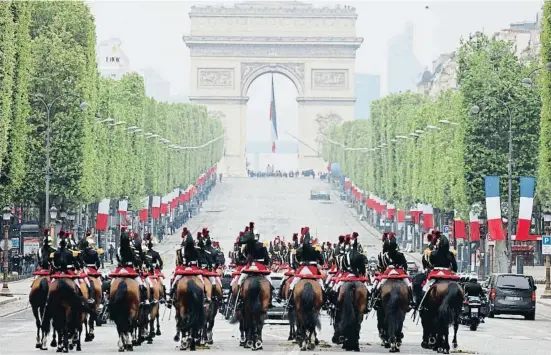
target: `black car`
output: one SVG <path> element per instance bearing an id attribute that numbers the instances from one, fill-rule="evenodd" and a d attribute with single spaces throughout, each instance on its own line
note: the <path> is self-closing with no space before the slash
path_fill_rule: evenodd
<path id="1" fill-rule="evenodd" d="M 410 276 L 414 276 L 418 274 L 420 271 L 420 269 L 418 265 L 415 261 L 409 260 L 407 261 L 408 267 L 408 273 Z"/>
<path id="2" fill-rule="evenodd" d="M 276 301 L 282 280 L 283 280 L 283 274 L 277 273 L 272 273 L 271 276 L 272 284 L 274 288 L 272 299 L 273 308 L 268 309 L 267 316 L 268 319 L 280 321 L 286 321 L 288 320 L 286 312 L 286 308 L 284 303 L 284 299 L 280 304 Z"/>
<path id="3" fill-rule="evenodd" d="M 496 315 L 502 314 L 517 315 L 523 315 L 526 320 L 534 320 L 536 309 L 536 286 L 532 277 L 520 274 L 492 274 L 488 281 L 489 317 L 492 318 Z"/>

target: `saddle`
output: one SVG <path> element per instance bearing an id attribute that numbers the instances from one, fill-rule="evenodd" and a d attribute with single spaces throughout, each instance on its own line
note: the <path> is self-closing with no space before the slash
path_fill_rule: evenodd
<path id="1" fill-rule="evenodd" d="M 301 265 L 294 274 L 294 277 L 301 279 L 321 279 L 325 277 L 319 273 L 319 271 L 315 265 Z"/>
<path id="2" fill-rule="evenodd" d="M 236 270 L 232 273 L 232 277 L 240 276 L 241 274 L 241 272 L 243 268 L 243 266 L 238 266 Z"/>
<path id="3" fill-rule="evenodd" d="M 363 282 L 369 282 L 369 280 L 367 277 L 363 276 L 362 275 L 358 276 L 350 272 L 344 272 L 341 277 L 336 277 L 335 283 L 336 282 L 358 282 L 356 281 Z M 335 279 L 334 277 L 332 280 Z"/>
<path id="4" fill-rule="evenodd" d="M 101 276 L 101 272 L 100 274 L 95 266 L 87 266 L 85 270 L 87 276 L 93 277 L 97 277 L 96 278 Z"/>
<path id="5" fill-rule="evenodd" d="M 410 276 L 402 269 L 401 268 L 389 267 L 381 274 L 378 277 L 379 280 L 386 279 L 403 279 L 410 278 Z"/>
<path id="6" fill-rule="evenodd" d="M 249 265 L 248 265 L 241 270 L 241 272 L 248 274 L 252 274 L 267 275 L 271 274 L 271 270 L 269 270 L 267 266 L 259 262 L 253 262 Z"/>
<path id="7" fill-rule="evenodd" d="M 117 267 L 113 272 L 108 275 L 111 277 L 127 277 L 134 278 L 140 276 L 136 270 L 133 267 L 129 266 L 125 266 L 123 267 Z"/>
<path id="8" fill-rule="evenodd" d="M 179 266 L 175 269 L 174 274 L 175 275 L 189 276 L 193 276 L 204 275 L 204 271 L 200 269 L 197 266 L 193 265 L 191 266 Z"/>
<path id="9" fill-rule="evenodd" d="M 49 276 L 51 273 L 52 272 L 48 269 L 43 269 L 40 267 L 35 271 L 34 270 L 33 275 L 38 276 Z"/>
<path id="10" fill-rule="evenodd" d="M 166 278 L 164 274 L 160 271 L 162 270 L 156 268 L 155 270 L 154 268 L 154 276 L 158 278 L 164 278 L 162 279 Z"/>
<path id="11" fill-rule="evenodd" d="M 66 271 L 56 271 L 52 276 L 53 279 L 59 279 L 63 278 L 72 279 L 77 279 L 81 277 L 75 273 L 73 270 L 68 270 Z"/>
<path id="12" fill-rule="evenodd" d="M 451 269 L 447 268 L 439 268 L 437 267 L 432 270 L 428 273 L 427 281 L 432 279 L 441 280 L 453 280 L 455 281 L 460 280 L 460 276 L 454 273 Z"/>

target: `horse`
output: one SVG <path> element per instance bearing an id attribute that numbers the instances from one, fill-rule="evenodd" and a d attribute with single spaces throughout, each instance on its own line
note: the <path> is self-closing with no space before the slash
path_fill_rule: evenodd
<path id="1" fill-rule="evenodd" d="M 218 276 L 212 276 L 213 281 L 210 288 L 211 289 L 212 301 L 210 305 L 207 305 L 206 313 L 206 317 L 205 328 L 203 332 L 203 338 L 207 344 L 213 344 L 213 330 L 217 313 L 222 301 L 222 289 L 220 283 L 216 281 L 215 277 L 220 277 Z M 220 275 L 217 272 L 216 275 Z"/>
<path id="2" fill-rule="evenodd" d="M 343 283 L 338 292 L 336 301 L 337 309 L 335 319 L 335 333 L 332 340 L 335 343 L 343 343 L 342 348 L 348 351 L 359 351 L 359 335 L 364 315 L 367 311 L 367 305 L 369 294 L 367 288 L 361 278 L 356 278 L 351 278 L 342 280 Z"/>
<path id="3" fill-rule="evenodd" d="M 164 296 L 164 292 L 162 284 L 158 276 L 150 275 L 152 286 L 150 289 L 151 295 L 153 302 L 150 308 L 149 319 L 149 333 L 146 339 L 148 344 L 152 344 L 154 336 L 161 335 L 159 320 L 160 299 Z M 157 323 L 157 327 L 155 332 L 155 320 Z"/>
<path id="4" fill-rule="evenodd" d="M 71 277 L 63 275 L 58 277 L 54 276 L 55 280 L 49 285 L 49 289 L 44 318 L 41 325 L 43 334 L 41 349 L 46 350 L 47 335 L 49 334 L 51 321 L 58 338 L 57 347 L 57 352 L 68 352 L 70 347 L 69 341 L 71 338 L 71 349 L 74 345 L 73 340 L 77 339 L 77 350 L 81 351 L 80 338 L 80 333 L 82 330 L 82 312 L 93 314 L 94 310 L 85 304 L 84 300 L 79 294 L 78 288 Z M 87 297 L 87 292 L 83 291 L 84 297 Z"/>
<path id="5" fill-rule="evenodd" d="M 88 272 L 88 278 L 90 282 L 90 287 L 94 287 L 94 304 L 95 310 L 99 315 L 100 307 L 102 300 L 102 283 L 99 278 L 100 275 L 93 275 Z M 92 341 L 95 337 L 94 331 L 96 322 L 99 326 L 102 324 L 100 319 L 94 320 L 90 317 L 86 323 L 85 321 L 85 326 L 86 332 L 84 341 L 88 342 Z M 84 285 L 83 288 L 88 286 Z"/>
<path id="6" fill-rule="evenodd" d="M 314 279 L 306 278 L 302 278 L 295 286 L 293 299 L 296 309 L 298 332 L 298 343 L 302 350 L 313 350 L 315 346 L 319 344 L 316 334 L 316 329 L 321 330 L 321 324 L 319 318 L 319 313 L 323 303 L 323 290 L 318 282 Z"/>
<path id="7" fill-rule="evenodd" d="M 293 304 L 287 306 L 287 311 L 289 323 L 289 332 L 288 341 L 296 340 L 297 336 L 297 319 L 296 310 Z M 287 279 L 282 287 L 282 299 L 288 300 L 290 296 L 290 286 L 293 280 L 293 276 Z"/>
<path id="8" fill-rule="evenodd" d="M 403 325 L 408 308 L 409 299 L 408 294 L 409 291 L 407 286 L 401 279 L 389 279 L 382 285 L 380 290 L 381 304 L 377 310 L 377 324 L 382 344 L 385 348 L 389 348 L 391 352 L 399 352 L 403 337 Z"/>
<path id="9" fill-rule="evenodd" d="M 200 338 L 205 322 L 205 312 L 204 307 L 205 299 L 205 295 L 203 287 L 203 283 L 197 275 L 183 276 L 178 282 L 176 290 L 176 296 L 174 302 L 175 304 L 176 334 L 173 341 L 180 341 L 180 350 L 185 350 L 189 348 L 192 352 L 196 350 L 196 340 Z"/>
<path id="10" fill-rule="evenodd" d="M 110 318 L 116 325 L 119 338 L 118 346 L 120 352 L 129 351 L 133 351 L 133 341 L 132 337 L 133 331 L 137 326 L 137 322 L 140 309 L 139 284 L 131 277 L 119 277 L 115 276 L 110 285 L 109 298 L 109 314 Z"/>
<path id="11" fill-rule="evenodd" d="M 421 312 L 421 317 L 423 329 L 423 340 L 421 346 L 424 348 L 432 348 L 444 354 L 449 354 L 450 349 L 449 338 L 449 328 L 452 324 L 454 328 L 454 335 L 452 343 L 454 349 L 458 348 L 457 335 L 459 324 L 459 318 L 462 308 L 464 296 L 463 291 L 457 282 L 449 280 L 442 280 L 432 285 L 428 291 L 423 302 L 424 309 Z"/>
<path id="12" fill-rule="evenodd" d="M 244 281 L 242 286 L 241 295 L 243 302 L 243 313 L 240 322 L 241 337 L 245 336 L 245 342 L 244 347 L 254 350 L 261 350 L 263 347 L 262 332 L 265 318 L 271 299 L 271 285 L 267 279 L 262 275 L 250 274 Z"/>
<path id="13" fill-rule="evenodd" d="M 49 289 L 49 284 L 50 278 L 46 275 L 38 275 L 31 285 L 31 289 L 29 295 L 29 303 L 31 306 L 32 312 L 34 317 L 37 330 L 36 337 L 36 348 L 41 349 L 42 347 L 44 334 L 41 330 L 41 324 L 44 316 Z"/>

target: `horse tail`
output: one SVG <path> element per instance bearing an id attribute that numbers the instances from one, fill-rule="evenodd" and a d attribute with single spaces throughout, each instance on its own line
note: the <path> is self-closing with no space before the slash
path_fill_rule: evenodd
<path id="1" fill-rule="evenodd" d="M 193 328 L 197 329 L 202 327 L 204 323 L 205 314 L 203 305 L 204 299 L 203 291 L 196 283 L 192 278 L 187 281 L 186 306 L 188 310 L 187 321 L 189 328 Z"/>
<path id="2" fill-rule="evenodd" d="M 310 282 L 307 282 L 304 287 L 301 293 L 300 298 L 300 309 L 304 316 L 306 327 L 306 329 L 312 329 L 315 327 L 321 330 L 321 325 L 318 313 L 315 309 L 315 293 L 313 288 Z"/>
<path id="3" fill-rule="evenodd" d="M 261 285 L 259 277 L 252 277 L 248 286 L 246 301 L 246 303 L 250 305 L 252 310 L 253 314 L 259 314 L 262 310 L 262 306 L 260 300 Z"/>
<path id="4" fill-rule="evenodd" d="M 357 321 L 356 323 L 357 312 L 355 308 L 355 296 L 356 286 L 354 282 L 347 282 L 342 286 L 343 290 L 342 308 L 341 319 L 339 326 L 341 333 L 347 333 L 352 330 L 356 327 Z"/>
<path id="5" fill-rule="evenodd" d="M 391 337 L 398 334 L 403 324 L 405 317 L 405 312 L 400 303 L 404 302 L 401 298 L 401 289 L 398 285 L 394 285 L 391 289 L 389 297 L 385 307 L 385 316 L 388 327 L 388 333 Z"/>
<path id="6" fill-rule="evenodd" d="M 48 280 L 46 278 L 42 278 L 34 292 L 31 292 L 29 299 L 29 303 L 34 306 L 41 308 L 45 306 L 47 301 L 48 296 L 49 288 Z"/>
<path id="7" fill-rule="evenodd" d="M 463 301 L 463 293 L 459 286 L 456 282 L 450 282 L 445 295 L 443 301 L 438 310 L 439 316 L 439 320 L 441 324 L 449 326 L 449 325 L 454 324 L 459 314 L 462 307 Z"/>
<path id="8" fill-rule="evenodd" d="M 114 321 L 117 327 L 119 334 L 125 333 L 129 332 L 130 328 L 130 308 L 126 301 L 128 290 L 126 282 L 123 279 L 117 286 L 117 288 L 114 293 L 110 298 L 109 303 L 109 311 L 110 319 Z"/>
<path id="9" fill-rule="evenodd" d="M 422 297 L 423 290 L 422 285 L 423 281 L 427 278 L 425 273 L 419 273 L 413 277 L 412 290 L 416 300 L 416 302 L 420 302 L 420 301 Z"/>

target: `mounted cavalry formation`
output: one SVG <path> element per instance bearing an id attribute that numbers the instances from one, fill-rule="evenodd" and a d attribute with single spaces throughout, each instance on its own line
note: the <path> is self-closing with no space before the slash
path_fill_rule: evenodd
<path id="1" fill-rule="evenodd" d="M 230 324 L 239 323 L 239 345 L 254 350 L 263 349 L 263 325 L 273 302 L 283 303 L 289 320 L 289 340 L 296 341 L 302 350 L 314 350 L 319 343 L 320 319 L 322 309 L 329 315 L 333 329 L 332 342 L 352 351 L 360 351 L 360 332 L 363 319 L 372 311 L 376 313 L 378 333 L 383 346 L 391 352 L 399 352 L 403 339 L 403 325 L 408 311 L 420 319 L 423 328 L 422 347 L 449 354 L 449 327 L 454 326 L 452 346 L 457 347 L 457 333 L 464 296 L 456 275 L 457 267 L 454 254 L 450 252 L 449 241 L 436 230 L 430 237 L 430 244 L 423 256 L 424 272 L 412 279 L 407 272 L 407 261 L 400 251 L 394 233 L 384 233 L 376 273 L 369 274 L 365 266 L 370 263 L 362 251 L 358 233 L 340 236 L 335 243 L 322 243 L 311 237 L 309 227 L 303 227 L 288 244 L 278 236 L 271 242 L 261 242 L 254 223 L 250 223 L 237 237 L 230 253 L 231 263 L 226 265 L 219 243 L 211 239 L 210 232 L 206 227 L 194 237 L 187 227 L 183 229 L 181 242 L 176 249 L 176 267 L 165 287 L 162 257 L 154 250 L 150 233 L 142 237 L 122 229 L 117 257 L 118 266 L 109 275 L 101 274 L 98 251 L 89 235 L 76 246 L 71 237 L 62 231 L 58 234 L 59 248 L 55 249 L 46 230 L 40 256 L 40 267 L 36 272 L 29 297 L 37 327 L 36 348 L 47 349 L 49 333 L 53 338 L 51 344 L 59 353 L 81 348 L 81 336 L 84 331 L 84 342 L 94 341 L 94 327 L 103 325 L 108 318 L 113 322 L 118 334 L 118 351 L 129 351 L 146 341 L 149 345 L 161 332 L 159 318 L 161 304 L 174 311 L 176 326 L 174 340 L 178 342 L 180 350 L 195 350 L 198 345 L 212 344 L 216 316 L 222 309 Z M 221 275 L 231 275 L 229 297 L 224 297 Z M 283 280 L 276 290 L 273 286 L 271 276 L 275 273 L 283 275 Z"/>

